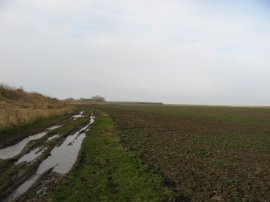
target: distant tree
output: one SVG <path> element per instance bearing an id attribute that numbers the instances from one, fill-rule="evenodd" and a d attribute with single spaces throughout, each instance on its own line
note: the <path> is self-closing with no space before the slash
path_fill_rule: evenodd
<path id="1" fill-rule="evenodd" d="M 92 97 L 91 96 L 91 100 L 95 101 L 104 102 L 105 102 L 105 98 L 101 96 L 97 95 Z"/>

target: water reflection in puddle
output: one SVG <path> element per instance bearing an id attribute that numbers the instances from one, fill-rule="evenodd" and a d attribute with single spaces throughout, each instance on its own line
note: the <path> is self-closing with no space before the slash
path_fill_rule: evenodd
<path id="1" fill-rule="evenodd" d="M 38 174 L 42 174 L 51 168 L 53 168 L 53 171 L 60 174 L 64 174 L 68 172 L 71 169 L 77 158 L 77 156 L 81 146 L 81 144 L 86 135 L 83 133 L 79 135 L 79 132 L 76 133 L 67 137 L 65 141 L 58 147 L 56 147 L 51 151 L 50 156 L 41 163 L 37 171 Z"/>
<path id="2" fill-rule="evenodd" d="M 18 143 L 14 145 L 0 150 L 0 159 L 7 159 L 12 158 L 16 156 L 21 153 L 24 148 L 30 141 L 39 139 L 45 136 L 48 132 L 58 128 L 62 126 L 59 125 L 55 125 L 47 129 L 43 132 L 30 136 L 24 139 Z"/>
<path id="3" fill-rule="evenodd" d="M 26 181 L 14 192 L 13 193 L 8 199 L 5 200 L 8 201 L 13 201 L 19 196 L 20 196 L 28 190 L 30 189 L 33 184 L 33 183 L 37 181 L 37 179 L 41 176 L 37 174 L 36 174 L 32 176 Z"/>
<path id="4" fill-rule="evenodd" d="M 41 148 L 37 148 L 33 150 L 23 156 L 15 163 L 16 165 L 23 162 L 30 162 L 34 160 L 42 154 L 46 149 L 46 148 L 42 150 L 39 149 Z"/>
<path id="5" fill-rule="evenodd" d="M 58 134 L 50 137 L 49 137 L 47 141 L 51 141 L 52 140 L 60 137 L 60 135 Z"/>
<path id="6" fill-rule="evenodd" d="M 80 111 L 78 115 L 76 115 L 72 116 L 73 120 L 77 120 L 79 118 L 83 117 L 84 115 L 83 116 L 84 112 L 85 111 Z"/>

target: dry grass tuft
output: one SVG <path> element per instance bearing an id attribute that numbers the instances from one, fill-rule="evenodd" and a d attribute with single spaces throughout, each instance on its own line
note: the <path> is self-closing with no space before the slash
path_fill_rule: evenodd
<path id="1" fill-rule="evenodd" d="M 32 93 L 26 92 L 22 89 L 17 89 L 9 86 L 5 84 L 1 84 L 0 87 L 0 129 L 21 125 L 32 121 L 38 118 L 51 116 L 62 113 L 71 111 L 72 109 L 71 105 L 68 104 L 55 98 L 51 98 L 38 93 Z"/>

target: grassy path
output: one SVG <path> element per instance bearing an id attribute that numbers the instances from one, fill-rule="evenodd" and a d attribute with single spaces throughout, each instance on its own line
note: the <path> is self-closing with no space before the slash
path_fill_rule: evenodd
<path id="1" fill-rule="evenodd" d="M 130 153 L 124 151 L 120 144 L 118 139 L 114 134 L 114 128 L 112 120 L 104 113 L 98 113 L 96 121 L 89 132 L 84 143 L 80 160 L 78 164 L 71 174 L 55 187 L 51 193 L 49 193 L 47 200 L 50 201 L 156 201 L 169 200 L 171 193 L 164 185 L 163 179 L 157 174 L 146 172 L 146 168 Z"/>

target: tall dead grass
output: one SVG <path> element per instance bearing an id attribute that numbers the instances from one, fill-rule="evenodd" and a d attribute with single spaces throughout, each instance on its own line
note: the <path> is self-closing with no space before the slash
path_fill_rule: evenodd
<path id="1" fill-rule="evenodd" d="M 72 111 L 73 107 L 63 101 L 57 100 L 58 99 L 48 97 L 38 93 L 32 93 L 26 92 L 22 89 L 17 89 L 1 83 L 0 88 L 0 129 L 21 125 L 35 120 L 39 118 L 46 117 Z"/>

